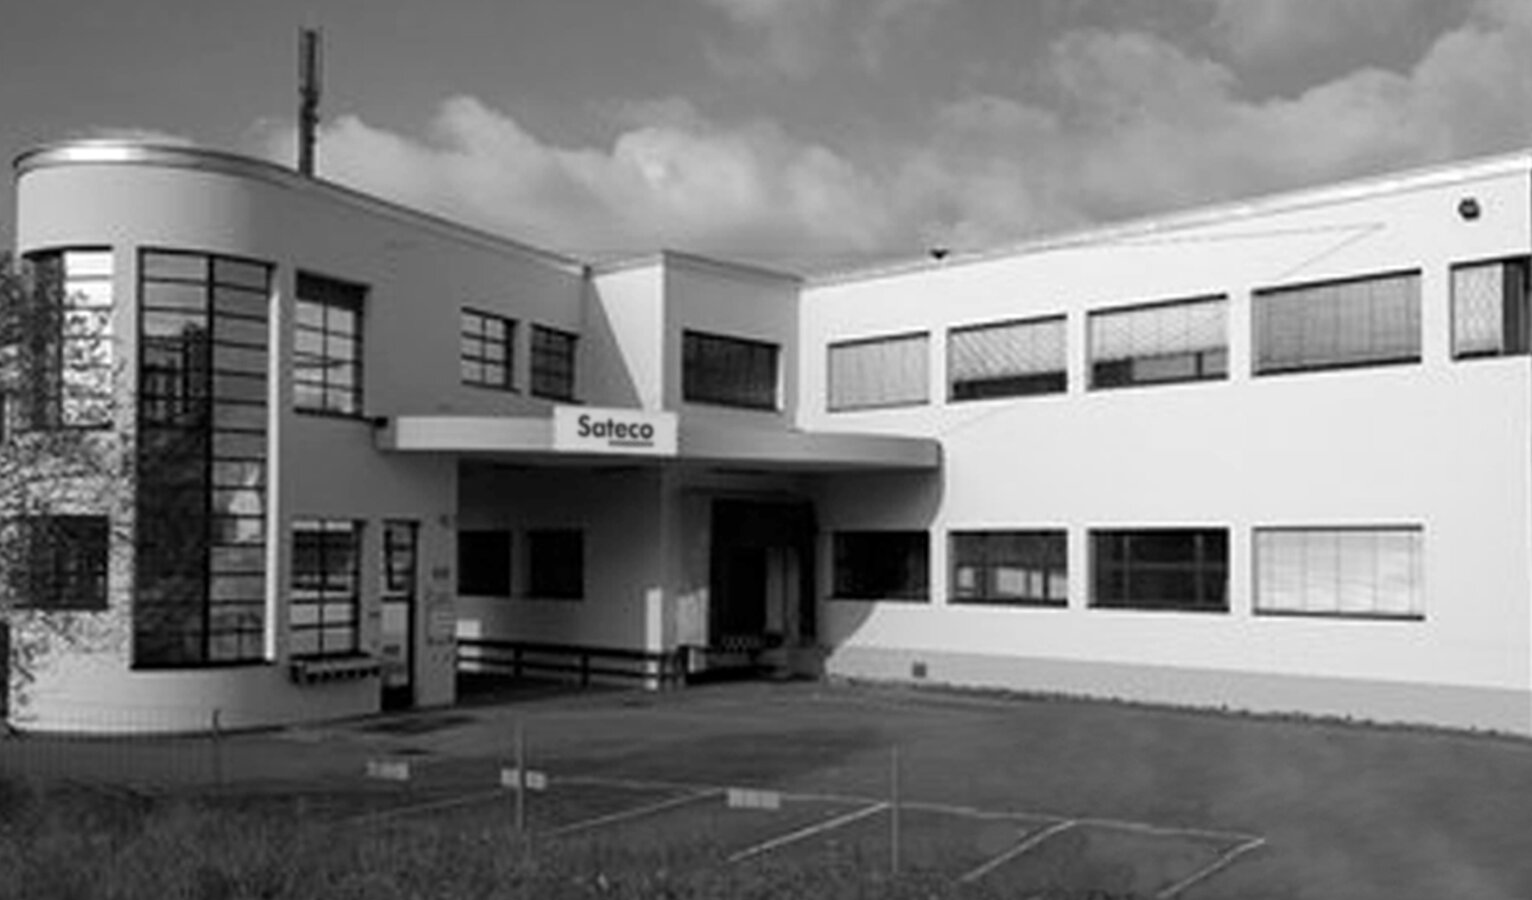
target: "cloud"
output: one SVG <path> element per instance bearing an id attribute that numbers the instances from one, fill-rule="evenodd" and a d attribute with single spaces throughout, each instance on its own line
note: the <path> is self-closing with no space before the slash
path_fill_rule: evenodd
<path id="1" fill-rule="evenodd" d="M 1214 7 L 1211 30 L 1237 58 L 1259 63 L 1329 48 L 1339 44 L 1396 34 L 1411 17 L 1418 16 L 1432 5 L 1441 5 L 1444 0 L 1324 0 L 1316 3 L 1311 0 L 1205 0 Z"/>
<path id="2" fill-rule="evenodd" d="M 747 75 L 777 74 L 797 78 L 807 77 L 815 73 L 828 56 L 832 20 L 836 11 L 836 0 L 702 0 L 703 4 L 721 12 L 730 19 L 736 30 L 721 43 L 710 43 L 704 52 L 715 69 L 728 74 Z"/>
<path id="3" fill-rule="evenodd" d="M 677 97 L 606 106 L 610 140 L 562 147 L 531 132 L 513 117 L 469 96 L 444 100 L 423 135 L 394 132 L 347 115 L 325 124 L 319 157 L 323 176 L 535 243 L 585 256 L 642 252 L 666 246 L 811 270 L 881 255 L 913 256 L 936 244 L 975 250 L 1044 232 L 1519 147 L 1532 142 L 1525 110 L 1532 107 L 1532 68 L 1524 64 L 1524 48 L 1532 45 L 1532 13 L 1518 0 L 1481 0 L 1471 15 L 1433 40 L 1408 67 L 1362 67 L 1288 95 L 1252 98 L 1232 64 L 1140 30 L 1078 30 L 1060 35 L 1010 82 L 953 96 L 894 128 L 834 146 L 762 117 L 722 120 Z M 262 142 L 267 154 L 291 160 L 291 128 L 267 129 Z M 739 17 L 772 15 L 777 3 L 737 0 Z"/>

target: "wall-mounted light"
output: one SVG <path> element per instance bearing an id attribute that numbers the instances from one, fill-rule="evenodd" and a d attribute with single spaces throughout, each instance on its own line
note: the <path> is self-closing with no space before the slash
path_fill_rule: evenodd
<path id="1" fill-rule="evenodd" d="M 1477 199 L 1473 197 L 1466 197 L 1461 199 L 1457 207 L 1458 214 L 1464 221 L 1473 221 L 1478 219 L 1481 213 L 1481 208 Z"/>

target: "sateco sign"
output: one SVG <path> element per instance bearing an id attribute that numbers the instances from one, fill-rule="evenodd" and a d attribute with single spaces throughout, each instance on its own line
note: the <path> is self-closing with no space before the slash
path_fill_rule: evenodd
<path id="1" fill-rule="evenodd" d="M 559 406 L 554 409 L 554 449 L 567 452 L 649 455 L 675 455 L 677 451 L 677 419 L 674 413 L 621 409 Z"/>

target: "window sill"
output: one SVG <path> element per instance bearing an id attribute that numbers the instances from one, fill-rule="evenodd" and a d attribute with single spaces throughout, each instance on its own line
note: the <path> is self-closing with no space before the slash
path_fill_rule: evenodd
<path id="1" fill-rule="evenodd" d="M 378 676 L 381 672 L 381 662 L 371 656 L 359 655 L 350 655 L 339 657 L 323 657 L 294 659 L 289 662 L 289 674 L 292 681 L 298 684 L 312 684 L 363 679 Z"/>
<path id="2" fill-rule="evenodd" d="M 510 385 L 503 385 L 485 382 L 462 381 L 461 385 L 466 387 L 506 394 L 520 394 L 521 392 L 514 384 Z"/>
<path id="3" fill-rule="evenodd" d="M 1279 619 L 1308 619 L 1397 622 L 1424 622 L 1426 618 L 1425 614 L 1404 613 L 1333 612 L 1261 609 L 1255 609 L 1253 612 L 1256 617 Z"/>
<path id="4" fill-rule="evenodd" d="M 829 599 L 834 602 L 894 603 L 921 605 L 929 604 L 931 599 L 927 596 L 911 597 L 880 595 L 876 596 L 850 595 L 832 595 Z"/>
<path id="5" fill-rule="evenodd" d="M 301 415 L 325 419 L 361 422 L 371 424 L 372 419 L 361 412 L 348 413 L 331 410 L 318 409 L 299 407 L 294 407 L 294 412 Z"/>
<path id="6" fill-rule="evenodd" d="M 949 597 L 948 606 L 1001 607 L 1048 609 L 1068 609 L 1067 601 L 1034 600 L 1021 598 L 989 597 L 975 597 L 953 598 Z"/>

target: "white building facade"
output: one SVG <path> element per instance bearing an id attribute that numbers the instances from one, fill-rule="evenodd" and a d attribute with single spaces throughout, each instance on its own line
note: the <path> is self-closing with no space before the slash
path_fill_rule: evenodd
<path id="1" fill-rule="evenodd" d="M 1532 250 L 1532 156 L 1514 155 L 1076 234 L 1006 250 L 812 280 L 678 253 L 600 267 L 474 231 L 261 162 L 201 150 L 84 142 L 39 149 L 17 160 L 17 252 L 59 276 L 110 348 L 110 404 L 30 422 L 30 430 L 88 427 L 118 440 L 127 461 L 113 492 L 21 517 L 37 558 L 61 571 L 12 618 L 11 644 L 34 648 L 24 676 L 12 671 L 8 719 L 19 728 L 136 731 L 268 725 L 453 703 L 457 669 L 522 669 L 650 683 L 762 663 L 781 670 L 1532 732 L 1532 419 L 1527 260 Z"/>

